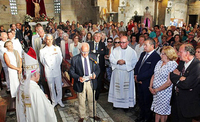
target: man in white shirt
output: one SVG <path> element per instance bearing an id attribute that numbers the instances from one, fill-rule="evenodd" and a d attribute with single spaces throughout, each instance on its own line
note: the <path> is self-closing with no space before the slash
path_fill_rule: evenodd
<path id="1" fill-rule="evenodd" d="M 49 88 L 52 102 L 52 104 L 54 107 L 58 104 L 62 107 L 64 107 L 64 104 L 62 102 L 62 85 L 61 74 L 61 70 L 60 66 L 62 62 L 62 55 L 60 47 L 56 46 L 53 45 L 53 36 L 51 34 L 47 34 L 46 37 L 46 46 L 42 49 L 40 51 L 40 61 L 43 65 L 45 70 L 45 74 Z M 56 86 L 56 91 L 55 89 Z"/>

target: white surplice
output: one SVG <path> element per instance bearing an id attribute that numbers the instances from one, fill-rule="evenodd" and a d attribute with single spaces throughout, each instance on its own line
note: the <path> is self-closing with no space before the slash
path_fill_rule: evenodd
<path id="1" fill-rule="evenodd" d="M 54 109 L 50 102 L 47 98 L 43 92 L 40 88 L 38 84 L 34 81 L 30 80 L 30 96 L 31 106 L 26 107 L 25 105 L 25 101 L 24 96 L 25 98 L 24 91 L 24 85 L 22 82 L 20 85 L 17 93 L 16 104 L 17 121 L 20 122 L 57 122 L 57 120 Z"/>
<path id="2" fill-rule="evenodd" d="M 111 53 L 109 58 L 112 68 L 113 72 L 112 73 L 110 85 L 108 100 L 108 102 L 112 102 L 114 107 L 121 108 L 125 108 L 134 107 L 134 106 L 136 102 L 135 88 L 134 77 L 134 68 L 138 59 L 137 60 L 137 55 L 135 51 L 130 47 L 128 45 L 126 49 L 121 49 L 121 47 L 114 48 Z M 125 64 L 123 65 L 121 65 L 117 64 L 118 59 L 119 60 L 121 59 L 125 60 Z"/>

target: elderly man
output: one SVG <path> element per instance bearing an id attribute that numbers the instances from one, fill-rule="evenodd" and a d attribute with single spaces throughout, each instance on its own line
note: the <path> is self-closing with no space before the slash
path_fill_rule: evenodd
<path id="1" fill-rule="evenodd" d="M 99 65 L 95 63 L 96 58 L 97 57 L 93 54 L 89 54 L 89 51 L 90 47 L 88 43 L 82 43 L 81 52 L 82 53 L 75 56 L 71 58 L 71 65 L 69 73 L 74 79 L 74 83 L 73 87 L 76 92 L 78 92 L 79 111 L 80 117 L 80 118 L 79 122 L 83 122 L 86 117 L 86 107 L 85 103 L 86 99 L 86 93 L 87 95 L 89 110 L 89 116 L 94 118 L 94 119 L 98 121 L 101 119 L 93 114 L 93 102 L 95 103 L 95 113 L 96 111 L 96 101 L 93 101 L 94 100 L 94 96 L 93 89 L 96 90 L 97 88 L 97 78 L 100 72 Z M 93 62 L 94 60 L 95 62 Z"/>
<path id="2" fill-rule="evenodd" d="M 90 42 L 88 42 L 90 46 L 90 52 L 91 54 L 95 54 L 97 57 L 97 61 L 99 64 L 101 72 L 100 73 L 98 79 L 97 77 L 98 81 L 98 84 L 96 92 L 95 99 L 98 100 L 100 92 L 101 92 L 102 86 L 102 80 L 105 70 L 105 59 L 104 57 L 106 53 L 105 43 L 100 41 L 101 39 L 101 33 L 98 32 L 94 34 L 94 41 Z"/>
<path id="3" fill-rule="evenodd" d="M 39 37 L 35 38 L 33 44 L 33 49 L 35 50 L 37 57 L 38 61 L 39 59 L 39 52 L 41 48 L 42 50 L 43 46 L 42 44 L 45 44 L 45 35 L 46 35 L 42 26 L 38 26 L 40 27 L 37 27 L 37 30 Z"/>
<path id="4" fill-rule="evenodd" d="M 37 83 L 38 83 L 40 76 L 38 64 L 38 61 L 31 56 L 33 56 L 35 55 L 34 49 L 30 48 L 28 54 L 26 54 L 25 52 L 23 56 L 24 57 L 24 61 L 25 63 L 23 64 L 25 72 L 26 72 L 26 80 L 21 82 L 19 88 L 17 92 L 16 103 L 16 107 L 17 121 L 20 122 L 57 122 L 57 119 L 55 114 L 54 109 L 50 102 L 38 85 Z M 33 52 L 30 57 L 30 52 Z M 33 51 L 30 51 L 30 49 L 32 49 Z"/>
<path id="5" fill-rule="evenodd" d="M 200 121 L 200 99 L 199 95 L 200 83 L 199 85 L 200 77 L 200 72 L 199 74 L 200 66 L 200 61 L 194 57 L 195 53 L 195 51 L 194 47 L 190 44 L 184 44 L 180 46 L 178 54 L 181 60 L 178 66 L 174 71 L 170 73 L 170 79 L 173 84 L 172 96 L 171 100 L 172 110 L 172 122 L 191 122 L 193 118 L 199 121 Z"/>
<path id="6" fill-rule="evenodd" d="M 194 39 L 194 35 L 195 37 L 194 32 L 190 32 L 188 35 L 188 39 L 185 41 L 193 45 L 194 49 L 195 47 L 196 49 L 197 43 Z"/>
<path id="7" fill-rule="evenodd" d="M 120 40 L 120 47 L 118 47 L 111 52 L 110 57 L 109 59 L 112 67 L 113 73 L 112 71 L 111 81 L 108 98 L 108 102 L 112 102 L 115 110 L 115 108 L 125 108 L 125 110 L 130 107 L 134 107 L 134 106 L 136 102 L 134 76 L 134 70 L 133 70 L 137 61 L 137 55 L 135 51 L 135 50 L 128 46 L 128 40 L 126 36 L 122 36 Z"/>
<path id="8" fill-rule="evenodd" d="M 43 26 L 39 23 L 37 23 L 35 27 L 36 33 L 36 34 L 32 36 L 32 44 L 31 44 L 34 50 L 35 50 L 34 44 L 34 40 L 39 37 L 38 30 L 39 32 L 38 28 Z"/>
<path id="9" fill-rule="evenodd" d="M 56 45 L 60 47 L 61 40 L 63 40 L 63 35 L 64 31 L 60 29 L 58 31 L 58 36 L 55 40 Z"/>
<path id="10" fill-rule="evenodd" d="M 7 33 L 6 32 L 2 32 L 1 34 L 2 40 L 0 42 L 0 56 L 1 64 L 3 68 L 5 75 L 6 82 L 7 88 L 7 93 L 11 92 L 10 91 L 10 83 L 8 73 L 8 68 L 4 60 L 3 56 L 4 54 L 7 50 L 4 46 L 5 42 L 9 40 L 7 40 L 8 38 Z M 1 68 L 0 71 L 2 70 Z"/>
<path id="11" fill-rule="evenodd" d="M 49 88 L 52 102 L 52 104 L 54 107 L 58 104 L 62 107 L 64 107 L 64 104 L 62 102 L 62 85 L 61 74 L 61 70 L 60 66 L 62 62 L 62 54 L 60 48 L 58 46 L 54 46 L 53 43 L 53 36 L 51 34 L 47 34 L 46 37 L 46 46 L 42 49 L 40 51 L 40 61 L 43 65 L 45 70 L 45 74 Z M 56 86 L 56 91 L 55 89 Z"/>
<path id="12" fill-rule="evenodd" d="M 136 120 L 136 122 L 140 122 L 142 121 L 147 122 L 151 122 L 152 117 L 152 113 L 150 109 L 152 103 L 153 97 L 149 90 L 150 80 L 154 72 L 154 70 L 155 66 L 160 59 L 160 57 L 158 53 L 154 50 L 155 46 L 155 42 L 153 39 L 149 38 L 150 39 L 145 40 L 144 45 L 144 52 L 142 53 L 141 54 L 139 59 L 135 67 L 134 71 L 135 76 L 135 80 L 137 84 L 139 99 L 139 106 L 141 111 L 139 116 Z"/>
<path id="13" fill-rule="evenodd" d="M 81 30 L 82 41 L 81 39 L 82 42 L 86 42 L 87 30 L 88 29 L 84 28 Z"/>
<path id="14" fill-rule="evenodd" d="M 125 32 L 126 31 L 126 27 L 124 26 L 124 22 L 122 20 L 120 23 L 120 28 L 119 26 L 118 30 L 121 31 Z"/>

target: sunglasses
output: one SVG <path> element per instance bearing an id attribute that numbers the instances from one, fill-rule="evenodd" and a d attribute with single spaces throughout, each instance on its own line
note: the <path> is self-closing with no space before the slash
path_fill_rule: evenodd
<path id="1" fill-rule="evenodd" d="M 116 45 L 118 43 L 119 44 L 122 42 L 114 42 Z"/>
<path id="2" fill-rule="evenodd" d="M 113 41 L 106 41 L 109 43 L 113 43 Z"/>

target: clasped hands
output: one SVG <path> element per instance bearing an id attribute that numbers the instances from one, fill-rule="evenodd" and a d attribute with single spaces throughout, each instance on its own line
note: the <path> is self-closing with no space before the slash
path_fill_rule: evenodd
<path id="1" fill-rule="evenodd" d="M 179 75 L 181 74 L 179 70 L 177 69 L 176 68 L 173 72 L 174 74 Z M 187 77 L 181 76 L 179 80 L 180 81 L 184 81 L 186 78 Z"/>
<path id="2" fill-rule="evenodd" d="M 85 78 L 81 77 L 79 77 L 79 81 L 83 83 L 85 80 Z M 95 73 L 93 73 L 93 75 L 89 78 L 91 79 L 95 79 L 96 77 Z"/>
<path id="3" fill-rule="evenodd" d="M 149 89 L 152 95 L 153 93 L 153 95 L 157 94 L 158 90 L 156 89 L 151 88 L 153 87 L 149 87 Z"/>
<path id="4" fill-rule="evenodd" d="M 123 59 L 119 60 L 118 59 L 117 64 L 121 65 L 125 64 L 125 60 L 121 60 Z"/>

